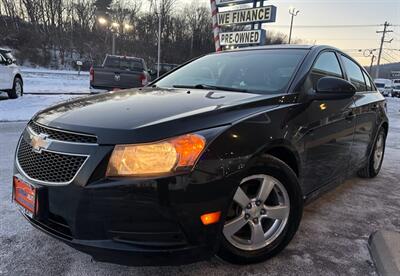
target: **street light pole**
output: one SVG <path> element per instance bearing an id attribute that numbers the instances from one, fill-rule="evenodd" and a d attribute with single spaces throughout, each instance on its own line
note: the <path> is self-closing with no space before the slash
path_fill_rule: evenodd
<path id="1" fill-rule="evenodd" d="M 162 22 L 161 13 L 158 13 L 159 20 L 158 25 L 158 47 L 157 64 L 157 78 L 161 77 L 160 76 L 160 70 L 161 52 L 161 30 Z"/>
<path id="2" fill-rule="evenodd" d="M 122 26 L 117 22 L 110 22 L 106 19 L 102 17 L 100 17 L 99 19 L 98 17 L 98 22 L 102 25 L 107 26 L 107 29 L 111 32 L 112 36 L 112 51 L 111 49 L 112 55 L 115 55 L 116 53 L 116 39 L 117 35 L 123 32 L 124 34 L 133 29 L 133 26 L 127 23 L 123 24 Z"/>
<path id="3" fill-rule="evenodd" d="M 112 55 L 115 55 L 116 49 L 116 35 L 114 31 L 112 31 Z"/>
<path id="4" fill-rule="evenodd" d="M 290 31 L 289 35 L 288 44 L 291 44 L 291 40 L 293 25 L 294 17 L 298 15 L 299 11 L 300 10 L 296 10 L 296 9 L 292 7 L 290 8 L 289 9 L 289 14 L 291 14 L 291 18 Z"/>

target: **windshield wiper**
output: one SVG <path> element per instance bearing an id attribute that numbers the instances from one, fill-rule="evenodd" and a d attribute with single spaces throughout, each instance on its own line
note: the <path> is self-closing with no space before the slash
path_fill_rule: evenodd
<path id="1" fill-rule="evenodd" d="M 248 92 L 248 90 L 244 89 L 228 87 L 223 86 L 219 86 L 204 84 L 199 84 L 195 85 L 173 85 L 174 88 L 185 88 L 200 89 L 204 89 L 221 90 L 226 91 L 243 92 Z"/>

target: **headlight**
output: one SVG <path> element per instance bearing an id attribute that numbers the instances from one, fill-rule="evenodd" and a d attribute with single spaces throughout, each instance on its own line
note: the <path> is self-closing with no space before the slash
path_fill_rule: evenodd
<path id="1" fill-rule="evenodd" d="M 109 176 L 146 176 L 163 174 L 173 172 L 179 169 L 192 167 L 195 163 L 205 147 L 205 138 L 196 134 L 189 134 L 158 142 L 145 144 L 121 145 L 116 145 L 109 162 L 106 175 Z"/>

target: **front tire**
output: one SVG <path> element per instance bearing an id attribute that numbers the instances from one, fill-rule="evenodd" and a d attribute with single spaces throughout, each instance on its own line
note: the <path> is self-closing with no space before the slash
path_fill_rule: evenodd
<path id="1" fill-rule="evenodd" d="M 239 264 L 247 264 L 261 262 L 273 257 L 285 248 L 287 244 L 291 241 L 297 230 L 302 216 L 303 204 L 302 193 L 296 175 L 290 167 L 282 161 L 270 155 L 265 155 L 241 182 L 235 193 L 233 200 L 227 215 L 223 230 L 223 237 L 218 256 L 229 262 Z"/>
<path id="2" fill-rule="evenodd" d="M 386 137 L 386 132 L 384 128 L 380 128 L 377 138 L 374 145 L 373 150 L 365 167 L 361 169 L 357 173 L 359 177 L 364 178 L 372 178 L 376 177 L 379 173 L 380 172 L 383 161 L 385 151 Z"/>
<path id="3" fill-rule="evenodd" d="M 23 83 L 21 78 L 17 77 L 14 79 L 13 88 L 7 92 L 10 99 L 16 99 L 23 96 Z"/>

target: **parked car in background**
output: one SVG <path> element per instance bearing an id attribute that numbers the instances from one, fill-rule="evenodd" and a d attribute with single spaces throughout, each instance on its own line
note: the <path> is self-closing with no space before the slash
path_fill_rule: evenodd
<path id="1" fill-rule="evenodd" d="M 177 64 L 160 63 L 160 72 L 159 76 L 162 76 L 172 70 L 178 66 Z M 155 65 L 150 71 L 151 79 L 154 80 L 157 78 L 157 65 Z"/>
<path id="2" fill-rule="evenodd" d="M 375 79 L 374 82 L 379 91 L 383 96 L 387 97 L 391 95 L 392 89 L 392 81 L 388 79 Z"/>
<path id="3" fill-rule="evenodd" d="M 22 75 L 19 68 L 16 64 L 16 60 L 12 55 L 10 50 L 0 48 L 0 91 L 8 92 L 7 93 L 10 99 L 15 99 L 23 95 L 23 82 Z"/>
<path id="4" fill-rule="evenodd" d="M 227 261 L 239 264 L 262 262 L 283 250 L 294 237 L 302 217 L 304 203 L 356 174 L 364 178 L 372 178 L 378 175 L 383 161 L 388 127 L 385 98 L 377 91 L 368 74 L 355 60 L 340 50 L 325 46 L 282 45 L 248 48 L 207 55 L 190 62 L 142 89 L 134 89 L 82 98 L 51 107 L 36 114 L 28 124 L 19 141 L 15 158 L 13 200 L 21 207 L 23 216 L 35 227 L 75 248 L 91 254 L 95 260 L 134 265 L 159 265 L 188 263 L 209 258 L 215 254 Z M 299 252 L 304 249 L 297 243 L 290 249 Z"/>
<path id="5" fill-rule="evenodd" d="M 90 70 L 90 88 L 93 93 L 115 90 L 142 87 L 148 84 L 150 79 L 147 66 L 144 60 L 140 58 L 114 55 L 107 55 L 104 60 L 102 66 L 96 67 L 92 67 Z"/>
<path id="6" fill-rule="evenodd" d="M 394 79 L 393 82 L 393 84 L 392 97 L 396 97 L 400 98 L 400 79 Z"/>
<path id="7" fill-rule="evenodd" d="M 391 92 L 392 97 L 396 97 L 400 98 L 400 84 L 396 84 L 393 88 L 392 93 Z"/>

